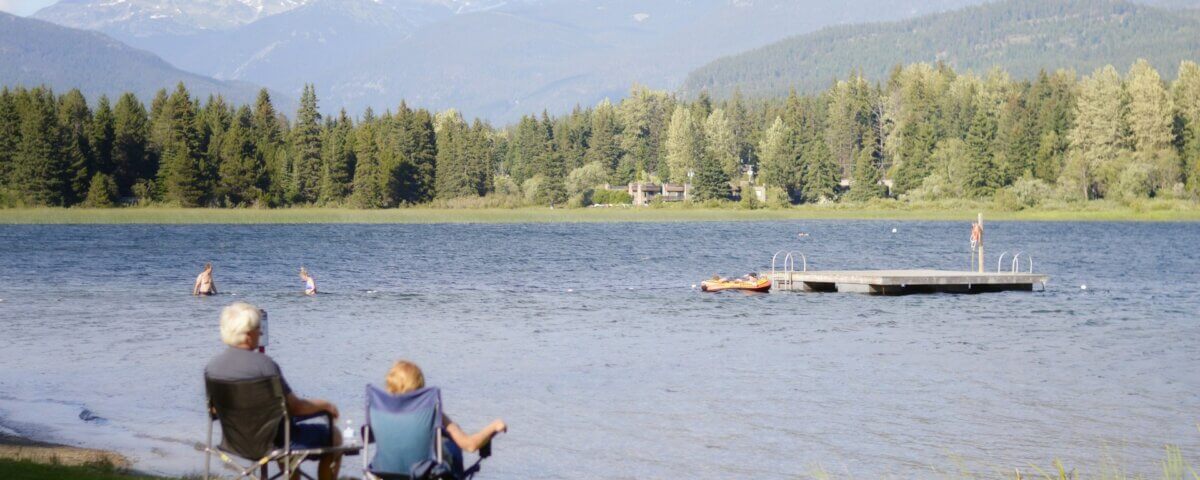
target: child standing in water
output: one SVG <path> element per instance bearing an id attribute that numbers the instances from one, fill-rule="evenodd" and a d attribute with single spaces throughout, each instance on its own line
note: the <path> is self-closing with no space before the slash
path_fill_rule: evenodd
<path id="1" fill-rule="evenodd" d="M 306 295 L 317 295 L 317 288 L 315 282 L 315 280 L 308 272 L 304 267 L 301 267 L 300 272 L 300 277 L 305 283 L 305 287 L 304 291 Z"/>
<path id="2" fill-rule="evenodd" d="M 193 295 L 214 295 L 218 293 L 212 275 L 213 267 L 211 263 L 206 263 L 203 271 L 196 278 L 193 289 Z"/>

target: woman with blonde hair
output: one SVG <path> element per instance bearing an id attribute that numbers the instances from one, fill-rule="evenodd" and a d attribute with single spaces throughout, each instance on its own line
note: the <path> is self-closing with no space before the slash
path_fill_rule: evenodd
<path id="1" fill-rule="evenodd" d="M 507 431 L 507 426 L 503 420 L 499 419 L 493 420 L 489 425 L 477 432 L 469 435 L 443 411 L 444 430 L 456 446 L 468 452 L 475 452 L 487 445 L 496 434 Z M 411 392 L 425 387 L 425 380 L 422 372 L 416 364 L 405 360 L 396 361 L 389 371 L 385 381 L 387 391 L 393 395 L 399 395 Z M 454 459 L 461 465 L 461 458 Z"/>
<path id="2" fill-rule="evenodd" d="M 303 265 L 300 270 L 300 276 L 301 280 L 305 283 L 304 293 L 311 296 L 317 294 L 317 289 L 314 276 L 313 278 Z"/>

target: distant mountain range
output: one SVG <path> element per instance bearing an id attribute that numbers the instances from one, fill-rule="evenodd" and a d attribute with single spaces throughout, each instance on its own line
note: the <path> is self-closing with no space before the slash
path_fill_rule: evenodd
<path id="1" fill-rule="evenodd" d="M 1198 56 L 1197 14 L 1193 11 L 1165 10 L 1105 0 L 1014 0 L 980 5 L 980 0 L 183 0 L 63 0 L 34 15 L 66 26 L 98 30 L 135 48 L 126 47 L 108 37 L 14 19 L 29 35 L 10 29 L 0 32 L 3 83 L 45 81 L 59 88 L 72 82 L 86 91 L 126 88 L 144 94 L 177 77 L 198 93 L 221 92 L 239 102 L 259 85 L 269 87 L 281 101 L 290 102 L 308 82 L 316 85 L 322 109 L 331 112 L 342 106 L 357 114 L 370 105 L 380 111 L 407 99 L 409 104 L 434 109 L 452 108 L 502 124 L 545 109 L 558 113 L 607 98 L 621 99 L 634 83 L 694 95 L 702 89 L 723 96 L 739 85 L 748 95 L 781 95 L 794 86 L 811 92 L 855 69 L 880 80 L 894 64 L 942 60 L 961 70 L 1002 66 L 1017 75 L 1030 75 L 1038 69 L 1074 68 L 1085 72 L 1106 62 L 1124 67 L 1140 56 L 1149 58 L 1168 75 L 1174 74 L 1173 62 Z M 1144 3 L 1183 7 L 1200 6 L 1200 0 L 1148 0 Z"/>
<path id="2" fill-rule="evenodd" d="M 763 97 L 786 95 L 791 87 L 807 93 L 827 88 L 834 81 L 856 70 L 877 81 L 885 81 L 889 70 L 897 65 L 919 62 L 943 62 L 962 72 L 968 70 L 982 72 L 997 66 L 1020 78 L 1032 78 L 1039 70 L 1074 69 L 1082 75 L 1109 63 L 1123 70 L 1140 58 L 1148 59 L 1167 78 L 1175 76 L 1180 60 L 1200 60 L 1200 10 L 1170 10 L 1110 0 L 1009 0 L 891 23 L 830 27 L 817 32 L 793 37 L 744 53 L 722 58 L 692 72 L 681 88 L 684 96 L 694 96 L 704 89 L 717 98 L 729 95 L 737 88 L 748 96 Z M 1154 3 L 1178 7 L 1196 7 L 1200 2 L 1192 0 L 1167 0 Z"/>
<path id="3" fill-rule="evenodd" d="M 182 80 L 194 95 L 203 98 L 211 94 L 220 94 L 235 102 L 253 102 L 260 87 L 240 82 L 220 81 L 178 69 L 151 53 L 133 48 L 101 33 L 63 27 L 39 20 L 24 18 L 0 12 L 0 84 L 11 87 L 19 85 L 29 87 L 47 85 L 60 94 L 72 88 L 78 88 L 93 102 L 101 93 L 115 96 L 130 90 L 147 103 L 160 88 L 171 88 Z M 279 99 L 286 105 L 294 105 L 286 99 Z"/>
<path id="4" fill-rule="evenodd" d="M 836 24 L 897 19 L 974 4 L 983 0 L 289 0 L 66 0 L 38 12 L 35 17 L 74 27 L 98 29 L 132 45 L 154 53 L 182 69 L 221 79 L 251 82 L 298 97 L 304 83 L 315 83 L 324 110 L 345 106 L 357 113 L 367 106 L 383 109 L 406 99 L 412 104 L 436 109 L 453 108 L 502 123 L 544 109 L 562 112 L 577 104 L 592 104 L 606 97 L 622 98 L 634 83 L 660 88 L 676 88 L 690 71 L 719 56 L 733 54 L 792 35 Z"/>

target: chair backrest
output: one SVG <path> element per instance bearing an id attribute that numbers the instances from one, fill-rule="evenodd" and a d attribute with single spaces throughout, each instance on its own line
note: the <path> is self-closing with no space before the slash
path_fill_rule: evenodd
<path id="1" fill-rule="evenodd" d="M 258 460 L 276 448 L 276 439 L 286 415 L 286 402 L 279 376 L 272 376 L 259 379 L 239 381 L 224 381 L 205 378 L 206 390 L 209 404 L 222 428 L 222 449 L 247 459 Z"/>
<path id="2" fill-rule="evenodd" d="M 429 387 L 400 395 L 393 395 L 369 384 L 366 389 L 367 407 L 367 423 L 376 444 L 376 453 L 370 464 L 370 469 L 375 472 L 401 474 L 408 474 L 414 465 L 429 460 L 437 460 L 437 445 L 438 433 L 443 426 L 440 391 L 437 387 Z"/>

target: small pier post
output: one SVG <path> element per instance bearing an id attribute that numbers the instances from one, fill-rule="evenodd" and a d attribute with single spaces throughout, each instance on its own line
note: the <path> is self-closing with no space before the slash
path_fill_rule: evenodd
<path id="1" fill-rule="evenodd" d="M 982 213 L 978 213 L 977 218 L 977 223 L 980 233 L 978 243 L 978 273 L 985 273 L 985 263 L 983 229 Z"/>

